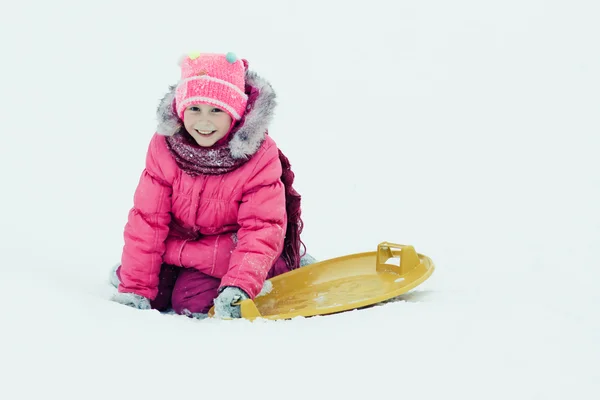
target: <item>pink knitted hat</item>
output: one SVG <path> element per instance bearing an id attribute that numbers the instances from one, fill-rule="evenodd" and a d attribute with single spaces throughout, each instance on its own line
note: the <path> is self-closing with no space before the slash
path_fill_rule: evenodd
<path id="1" fill-rule="evenodd" d="M 177 114 L 183 121 L 183 115 L 186 108 L 192 105 L 200 103 L 206 103 L 222 109 L 228 113 L 234 121 L 240 120 L 245 111 L 248 97 L 245 93 L 245 82 L 246 64 L 232 53 L 218 54 L 193 52 L 183 57 L 180 62 L 181 70 L 181 79 L 177 86 L 175 98 Z"/>

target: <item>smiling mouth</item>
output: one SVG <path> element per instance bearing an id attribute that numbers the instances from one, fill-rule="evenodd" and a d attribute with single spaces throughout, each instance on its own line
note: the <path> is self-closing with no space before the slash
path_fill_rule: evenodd
<path id="1" fill-rule="evenodd" d="M 217 131 L 215 130 L 209 130 L 211 131 L 201 130 L 196 129 L 194 130 L 200 134 L 200 135 L 207 136 L 212 134 Z"/>

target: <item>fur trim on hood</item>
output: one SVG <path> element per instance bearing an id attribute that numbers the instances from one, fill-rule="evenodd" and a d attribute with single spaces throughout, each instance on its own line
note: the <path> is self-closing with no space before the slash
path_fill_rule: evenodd
<path id="1" fill-rule="evenodd" d="M 248 70 L 245 77 L 246 83 L 246 92 L 249 96 L 246 112 L 242 118 L 233 129 L 231 138 L 228 144 L 231 156 L 235 159 L 243 159 L 252 156 L 260 147 L 265 137 L 268 128 L 273 118 L 276 105 L 276 95 L 271 85 L 264 79 L 260 77 L 254 72 Z M 176 85 L 171 85 L 167 94 L 161 100 L 157 110 L 157 118 L 158 122 L 157 133 L 166 136 L 172 136 L 183 128 L 183 122 L 177 115 L 175 105 L 175 95 Z"/>

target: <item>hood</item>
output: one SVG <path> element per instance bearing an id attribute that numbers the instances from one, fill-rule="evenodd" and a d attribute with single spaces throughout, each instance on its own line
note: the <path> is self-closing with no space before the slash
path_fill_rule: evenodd
<path id="1" fill-rule="evenodd" d="M 258 76 L 255 72 L 248 70 L 245 77 L 248 100 L 246 112 L 236 124 L 231 134 L 231 138 L 228 144 L 231 156 L 235 159 L 243 159 L 252 156 L 261 146 L 273 117 L 276 104 L 276 96 L 271 85 L 264 79 Z M 156 131 L 159 135 L 172 136 L 183 128 L 183 122 L 177 115 L 175 107 L 175 95 L 176 85 L 172 85 L 160 102 L 157 111 L 157 117 L 158 125 Z"/>

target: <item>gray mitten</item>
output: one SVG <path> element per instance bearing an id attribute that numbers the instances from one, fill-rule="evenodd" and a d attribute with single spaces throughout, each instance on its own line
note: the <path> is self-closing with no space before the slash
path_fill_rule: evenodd
<path id="1" fill-rule="evenodd" d="M 239 305 L 233 305 L 238 302 L 250 298 L 243 290 L 237 287 L 225 287 L 214 301 L 215 307 L 214 313 L 216 318 L 241 318 L 241 310 Z"/>
<path id="2" fill-rule="evenodd" d="M 111 300 L 118 303 L 131 307 L 138 309 L 144 310 L 151 309 L 151 305 L 149 299 L 143 296 L 133 293 L 125 293 L 117 292 L 112 296 Z"/>

